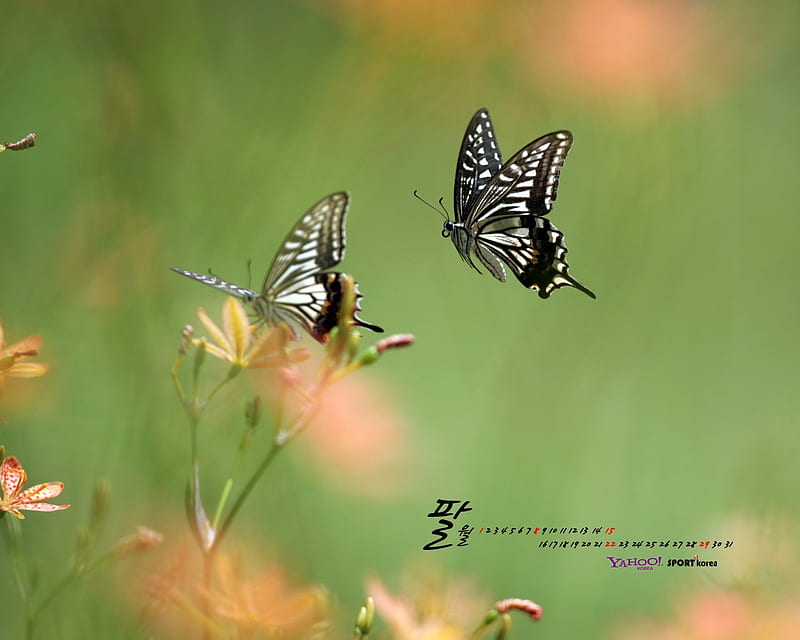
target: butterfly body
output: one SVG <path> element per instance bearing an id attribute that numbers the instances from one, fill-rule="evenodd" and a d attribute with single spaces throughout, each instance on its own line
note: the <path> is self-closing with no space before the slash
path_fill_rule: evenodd
<path id="1" fill-rule="evenodd" d="M 594 293 L 569 275 L 563 234 L 544 216 L 549 213 L 556 198 L 560 171 L 572 142 L 570 131 L 557 131 L 538 138 L 524 147 L 504 164 L 495 139 L 492 122 L 486 109 L 480 109 L 473 117 L 464 135 L 456 169 L 454 204 L 454 220 L 446 220 L 441 234 L 450 237 L 460 256 L 478 272 L 473 256 L 497 279 L 503 282 L 507 280 L 506 268 L 510 269 L 521 283 L 545 299 L 556 289 L 563 286 L 574 286 L 594 299 Z"/>
<path id="2" fill-rule="evenodd" d="M 344 224 L 349 201 L 348 193 L 340 192 L 326 197 L 311 208 L 295 225 L 278 251 L 259 292 L 222 280 L 217 277 L 174 268 L 172 270 L 241 299 L 250 304 L 254 314 L 259 320 L 273 326 L 284 323 L 290 327 L 296 340 L 300 338 L 297 327 L 301 327 L 319 342 L 325 343 L 330 331 L 338 324 L 343 300 L 343 273 L 324 271 L 339 263 L 344 256 L 345 246 Z M 361 295 L 356 284 L 356 300 L 352 319 L 356 325 L 381 333 L 382 328 L 364 321 L 357 317 Z"/>

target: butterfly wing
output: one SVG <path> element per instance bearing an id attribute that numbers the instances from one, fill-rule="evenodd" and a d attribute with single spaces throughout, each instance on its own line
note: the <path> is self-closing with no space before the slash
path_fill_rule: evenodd
<path id="1" fill-rule="evenodd" d="M 222 291 L 229 295 L 239 298 L 248 302 L 252 302 L 256 295 L 254 291 L 220 279 L 212 275 L 205 274 L 201 274 L 177 268 L 170 267 L 173 271 L 198 281 Z"/>
<path id="2" fill-rule="evenodd" d="M 497 216 L 483 223 L 476 239 L 476 254 L 494 276 L 502 281 L 506 279 L 503 264 L 507 265 L 524 286 L 536 291 L 541 298 L 547 298 L 554 290 L 563 286 L 573 286 L 595 299 L 595 294 L 569 274 L 566 258 L 567 249 L 564 240 L 564 235 L 545 217 L 526 214 Z"/>
<path id="3" fill-rule="evenodd" d="M 320 273 L 342 261 L 345 250 L 345 219 L 349 204 L 349 195 L 342 191 L 326 197 L 315 205 L 296 223 L 279 250 L 266 277 L 258 303 L 266 307 L 258 312 L 273 322 L 285 322 L 291 326 L 300 325 L 319 342 L 325 342 L 329 333 L 337 323 L 341 312 L 343 273 Z M 353 319 L 356 324 L 381 333 L 383 328 L 365 322 L 357 317 L 361 295 L 356 284 L 356 300 Z"/>
<path id="4" fill-rule="evenodd" d="M 502 163 L 500 151 L 497 144 L 491 120 L 487 109 L 480 109 L 474 115 L 465 132 L 458 157 L 455 177 L 454 210 L 455 222 L 462 222 L 470 211 L 479 194 L 492 177 L 500 170 Z"/>
<path id="5" fill-rule="evenodd" d="M 257 316 L 271 325 L 286 323 L 291 329 L 295 339 L 301 338 L 296 327 L 300 326 L 317 340 L 324 343 L 333 327 L 337 325 L 341 312 L 344 274 L 335 272 L 321 272 L 340 263 L 345 251 L 344 223 L 349 201 L 348 193 L 340 192 L 326 197 L 309 210 L 295 225 L 281 246 L 264 281 L 261 294 L 211 276 L 174 268 L 179 273 L 251 303 Z M 356 324 L 377 332 L 384 331 L 381 327 L 365 322 L 357 317 L 361 295 L 356 283 L 353 320 Z"/>
<path id="6" fill-rule="evenodd" d="M 541 137 L 522 148 L 496 172 L 481 191 L 465 220 L 467 227 L 474 227 L 489 218 L 510 213 L 532 214 L 541 216 L 549 213 L 556 198 L 560 172 L 572 143 L 572 134 L 568 131 L 558 131 Z"/>
<path id="7" fill-rule="evenodd" d="M 291 291 L 292 286 L 314 274 L 334 266 L 342 260 L 345 250 L 345 234 L 344 227 L 346 215 L 349 205 L 349 195 L 345 192 L 337 192 L 324 198 L 312 207 L 294 226 L 279 249 L 267 274 L 262 289 L 262 295 L 269 299 L 276 299 L 284 291 Z"/>
<path id="8" fill-rule="evenodd" d="M 560 172 L 573 140 L 569 131 L 558 131 L 541 137 L 524 147 L 505 163 L 483 188 L 466 218 L 465 225 L 475 240 L 475 253 L 488 270 L 500 281 L 507 280 L 503 264 L 508 266 L 523 285 L 537 291 L 542 298 L 547 298 L 553 290 L 563 286 L 574 286 L 591 297 L 596 297 L 591 291 L 569 275 L 563 234 L 544 216 L 550 212 L 557 195 Z"/>
<path id="9" fill-rule="evenodd" d="M 295 339 L 300 339 L 294 326 L 300 326 L 318 341 L 324 344 L 327 340 L 330 332 L 339 322 L 343 300 L 344 280 L 345 274 L 338 272 L 313 273 L 308 278 L 297 283 L 290 292 L 284 292 L 279 302 L 273 302 L 270 306 L 273 322 L 285 322 L 292 329 Z M 381 327 L 364 321 L 356 315 L 361 311 L 359 302 L 362 296 L 355 282 L 355 293 L 356 297 L 352 319 L 357 325 L 379 333 L 385 331 Z"/>

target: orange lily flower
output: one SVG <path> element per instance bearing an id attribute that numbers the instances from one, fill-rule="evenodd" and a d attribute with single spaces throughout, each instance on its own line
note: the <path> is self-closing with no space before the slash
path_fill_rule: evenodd
<path id="1" fill-rule="evenodd" d="M 54 511 L 66 509 L 71 505 L 56 505 L 43 502 L 59 495 L 63 489 L 63 482 L 49 482 L 36 485 L 26 490 L 22 490 L 27 481 L 27 474 L 18 460 L 15 456 L 8 456 L 0 466 L 0 486 L 2 486 L 3 497 L 0 501 L 0 510 L 8 512 L 21 519 L 26 519 L 20 510 L 43 511 Z"/>

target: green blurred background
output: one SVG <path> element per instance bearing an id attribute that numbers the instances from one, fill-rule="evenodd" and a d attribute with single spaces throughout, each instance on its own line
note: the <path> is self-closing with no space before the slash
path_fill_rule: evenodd
<path id="1" fill-rule="evenodd" d="M 45 339 L 40 359 L 53 367 L 46 377 L 8 386 L 1 401 L 0 442 L 26 466 L 33 482 L 62 479 L 71 510 L 50 516 L 35 514 L 23 523 L 25 549 L 47 585 L 66 567 L 96 479 L 108 478 L 114 488 L 105 545 L 142 523 L 174 534 L 181 522 L 189 435 L 168 374 L 183 326 L 201 305 L 218 318 L 222 295 L 169 272 L 170 265 L 215 273 L 246 285 L 248 257 L 257 283 L 291 224 L 314 202 L 337 189 L 352 193 L 345 268 L 360 281 L 365 319 L 417 337 L 415 347 L 386 357 L 366 376 L 381 387 L 405 425 L 406 467 L 392 494 L 377 497 L 340 487 L 300 446 L 291 448 L 267 474 L 236 526 L 303 582 L 325 584 L 348 622 L 364 597 L 364 575 L 378 575 L 395 591 L 411 566 L 434 565 L 449 580 L 471 579 L 488 598 L 529 597 L 543 605 L 546 617 L 535 627 L 517 621 L 513 638 L 611 638 L 615 625 L 635 615 L 665 615 L 674 594 L 723 580 L 737 556 L 717 553 L 725 572 L 611 571 L 603 550 L 541 550 L 532 537 L 474 537 L 468 548 L 422 553 L 433 523 L 425 517 L 438 496 L 472 500 L 474 525 L 615 526 L 622 539 L 734 539 L 740 534 L 727 518 L 749 517 L 758 530 L 796 510 L 800 473 L 797 457 L 798 270 L 796 266 L 800 89 L 797 4 L 775 0 L 752 10 L 748 3 L 573 0 L 567 3 L 318 0 L 303 2 L 51 2 L 6 3 L 2 11 L 0 137 L 11 141 L 36 131 L 36 149 L 0 157 L 0 315 L 9 343 L 35 332 Z M 575 137 L 552 218 L 566 236 L 572 275 L 598 293 L 597 301 L 565 288 L 544 302 L 514 281 L 504 285 L 469 270 L 439 233 L 442 220 L 410 196 L 415 188 L 432 201 L 443 195 L 450 210 L 455 159 L 468 119 L 478 107 L 489 107 L 505 158 L 541 133 L 568 127 Z M 114 571 L 93 577 L 53 606 L 42 621 L 43 637 L 117 637 L 120 626 L 134 628 L 133 587 L 107 590 Z M 218 400 L 203 429 L 208 496 L 214 496 L 239 438 L 242 398 L 233 393 Z M 13 580 L 7 570 L 0 584 L 3 638 L 22 629 Z"/>

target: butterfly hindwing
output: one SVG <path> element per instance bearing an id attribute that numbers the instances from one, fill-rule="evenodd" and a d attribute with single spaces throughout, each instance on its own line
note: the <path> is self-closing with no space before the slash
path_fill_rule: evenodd
<path id="1" fill-rule="evenodd" d="M 343 279 L 345 274 L 337 272 L 326 272 L 315 274 L 292 294 L 292 300 L 276 300 L 273 305 L 273 314 L 291 326 L 296 323 L 301 326 L 318 341 L 326 342 L 328 333 L 338 324 L 343 300 Z M 356 282 L 355 287 L 356 300 L 352 318 L 358 325 L 376 332 L 384 332 L 381 327 L 363 321 L 357 315 L 361 310 L 359 302 L 362 296 Z"/>
<path id="2" fill-rule="evenodd" d="M 484 257 L 488 251 L 495 259 L 504 262 L 524 286 L 538 292 L 540 297 L 547 298 L 554 290 L 563 286 L 574 286 L 591 297 L 596 297 L 593 292 L 569 275 L 566 257 L 567 249 L 564 243 L 564 235 L 547 218 L 540 216 L 522 215 L 497 218 L 484 225 L 484 230 L 477 238 L 478 255 L 483 263 L 488 267 Z M 505 272 L 499 280 L 505 281 Z"/>

